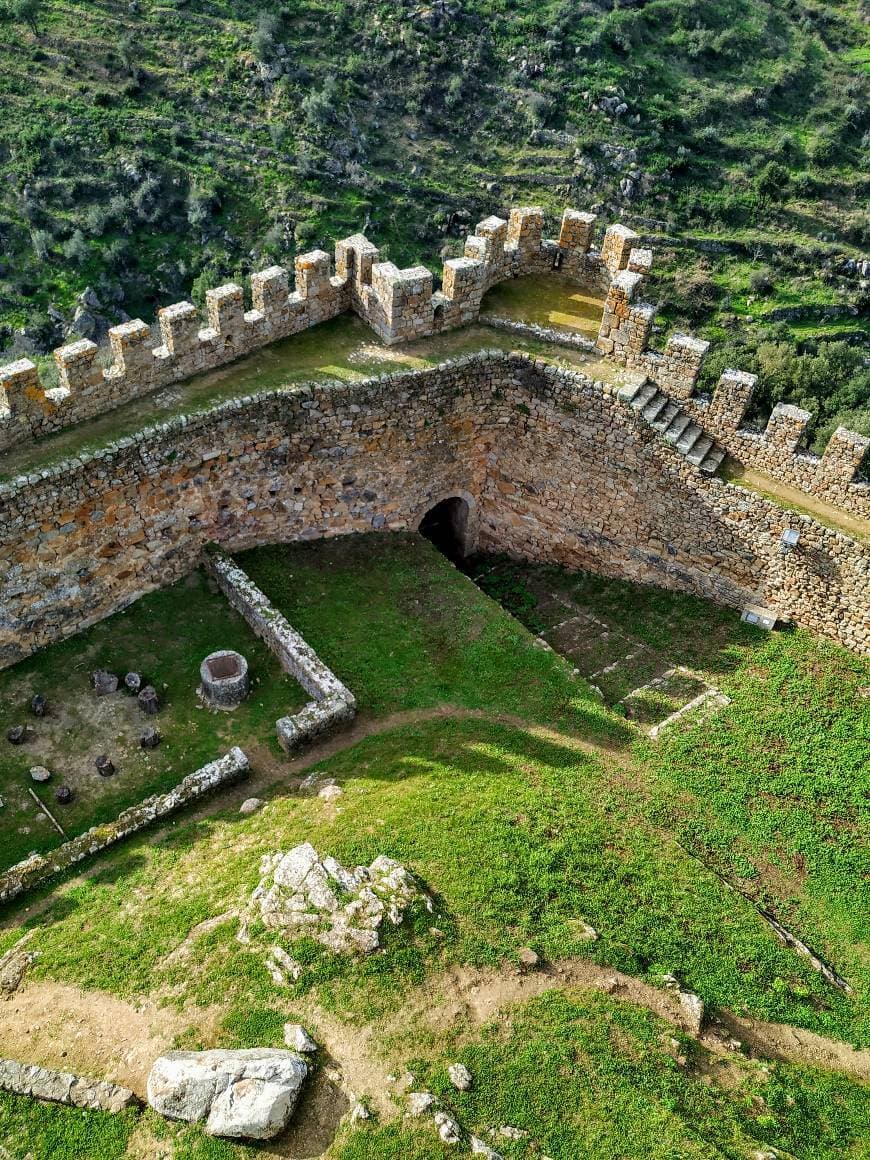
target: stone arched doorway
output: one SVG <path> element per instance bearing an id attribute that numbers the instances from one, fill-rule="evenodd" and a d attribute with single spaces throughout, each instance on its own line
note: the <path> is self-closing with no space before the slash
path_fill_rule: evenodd
<path id="1" fill-rule="evenodd" d="M 476 548 L 477 536 L 476 507 L 472 498 L 463 494 L 453 494 L 443 498 L 427 509 L 418 522 L 418 531 L 455 564 L 461 561 Z"/>

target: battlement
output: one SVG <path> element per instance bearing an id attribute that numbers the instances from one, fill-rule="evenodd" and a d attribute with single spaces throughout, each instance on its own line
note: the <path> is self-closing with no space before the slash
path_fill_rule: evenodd
<path id="1" fill-rule="evenodd" d="M 710 400 L 696 395 L 697 383 L 710 343 L 675 331 L 660 352 L 649 348 L 655 310 L 649 303 L 635 301 L 644 277 L 630 269 L 632 248 L 625 269 L 615 274 L 607 293 L 597 344 L 599 350 L 618 364 L 645 373 L 662 391 L 681 404 L 738 462 L 766 473 L 779 481 L 864 517 L 870 510 L 870 485 L 855 478 L 870 440 L 841 428 L 834 433 L 822 457 L 800 448 L 813 415 L 797 407 L 780 403 L 774 408 L 763 432 L 743 425 L 758 377 L 733 368 L 723 372 Z M 611 227 L 613 241 L 608 253 L 615 254 L 622 238 L 621 261 L 627 250 L 623 227 Z"/>
<path id="2" fill-rule="evenodd" d="M 106 368 L 96 345 L 84 339 L 54 351 L 61 386 L 45 390 L 33 363 L 26 359 L 0 369 L 0 450 L 88 419 L 138 397 L 218 366 L 349 310 L 359 314 L 386 344 L 408 341 L 467 324 L 477 318 L 484 292 L 502 279 L 556 270 L 604 295 L 610 283 L 610 272 L 591 244 L 595 215 L 569 209 L 563 214 L 557 242 L 543 239 L 544 213 L 540 207 L 518 207 L 505 219 L 490 215 L 465 242 L 465 256 L 444 262 L 441 289 L 435 292 L 432 272 L 422 265 L 403 270 L 381 260 L 378 248 L 359 232 L 336 242 L 334 260 L 322 249 L 296 256 L 292 292 L 288 270 L 275 265 L 250 276 L 251 308 L 246 310 L 244 288 L 232 282 L 207 291 L 204 318 L 188 300 L 160 308 L 153 328 L 138 318 L 109 330 L 110 363 Z M 608 231 L 603 242 L 614 264 L 624 256 Z"/>

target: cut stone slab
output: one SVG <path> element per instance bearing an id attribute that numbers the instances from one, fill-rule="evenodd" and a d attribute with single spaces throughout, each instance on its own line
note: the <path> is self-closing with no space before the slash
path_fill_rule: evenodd
<path id="1" fill-rule="evenodd" d="M 30 776 L 33 781 L 37 783 L 47 783 L 51 778 L 52 774 L 45 766 L 35 766 L 30 768 Z"/>
<path id="2" fill-rule="evenodd" d="M 211 1135 L 235 1138 L 270 1139 L 282 1132 L 290 1121 L 308 1070 L 306 1062 L 296 1053 L 280 1049 L 256 1048 L 242 1050 L 172 1051 L 156 1059 L 148 1078 L 147 1091 L 149 1106 L 168 1118 L 190 1122 L 206 1121 L 206 1131 Z"/>

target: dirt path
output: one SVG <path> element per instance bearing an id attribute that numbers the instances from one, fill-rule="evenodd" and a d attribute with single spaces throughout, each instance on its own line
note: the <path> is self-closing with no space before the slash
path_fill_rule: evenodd
<path id="1" fill-rule="evenodd" d="M 147 1074 L 155 1058 L 169 1047 L 176 1036 L 191 1026 L 207 1030 L 214 1025 L 220 1012 L 213 1008 L 179 1012 L 146 999 L 135 1005 L 102 992 L 86 992 L 77 987 L 51 982 L 26 983 L 0 1006 L 0 1054 L 23 1061 L 111 1080 L 144 1095 Z"/>
<path id="2" fill-rule="evenodd" d="M 318 1121 L 326 1133 L 337 1101 L 346 1106 L 350 1097 L 365 1097 L 383 1117 L 396 1110 L 391 1098 L 397 1087 L 390 1076 L 401 1074 L 405 1064 L 399 1053 L 383 1051 L 382 1042 L 407 1042 L 406 1031 L 416 1025 L 439 1035 L 459 1025 L 471 1033 L 506 1009 L 552 990 L 579 988 L 599 990 L 646 1009 L 679 1029 L 688 1030 L 676 993 L 583 959 L 568 959 L 539 970 L 521 973 L 512 967 L 484 970 L 455 966 L 433 978 L 407 998 L 387 1020 L 361 1026 L 347 1024 L 315 1003 L 292 1002 L 293 1013 L 302 1015 L 324 1052 L 323 1074 L 312 1100 L 313 1108 L 321 1107 Z M 147 1000 L 135 1005 L 106 994 L 48 982 L 25 983 L 7 1002 L 0 1002 L 0 1055 L 113 1080 L 144 1096 L 147 1074 L 154 1059 L 172 1045 L 174 1038 L 193 1026 L 205 1042 L 215 1039 L 223 1010 L 218 1005 L 179 1012 Z M 826 1068 L 858 1079 L 870 1080 L 870 1050 L 854 1050 L 850 1045 L 790 1026 L 739 1017 L 723 1011 L 699 1039 L 703 1046 L 724 1060 L 733 1050 L 732 1041 L 737 1039 L 752 1056 Z M 283 997 L 276 993 L 275 1002 L 280 1008 Z"/>

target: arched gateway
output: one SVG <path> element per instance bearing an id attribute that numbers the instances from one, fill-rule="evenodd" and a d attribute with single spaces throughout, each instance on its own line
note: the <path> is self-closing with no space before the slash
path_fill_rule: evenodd
<path id="1" fill-rule="evenodd" d="M 445 496 L 427 509 L 418 522 L 418 531 L 446 556 L 456 564 L 477 547 L 476 504 L 471 496 L 466 493 Z"/>

